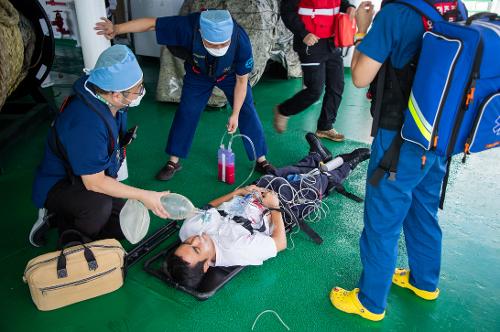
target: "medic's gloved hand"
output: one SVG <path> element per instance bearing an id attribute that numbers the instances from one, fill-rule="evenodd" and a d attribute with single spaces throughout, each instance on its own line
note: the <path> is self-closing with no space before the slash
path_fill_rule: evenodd
<path id="1" fill-rule="evenodd" d="M 128 130 L 123 136 L 121 139 L 121 146 L 124 147 L 130 144 L 133 140 L 137 138 L 137 134 L 138 126 L 136 125 Z"/>

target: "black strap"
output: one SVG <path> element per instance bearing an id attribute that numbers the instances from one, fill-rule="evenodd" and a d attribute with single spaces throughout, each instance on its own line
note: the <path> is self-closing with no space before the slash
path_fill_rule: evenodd
<path id="1" fill-rule="evenodd" d="M 323 240 L 320 235 L 311 228 L 304 220 L 300 219 L 299 218 L 298 222 L 300 229 L 306 233 L 316 244 L 322 244 L 323 242 Z"/>
<path id="2" fill-rule="evenodd" d="M 382 104 L 385 85 L 385 79 L 388 65 L 390 58 L 384 62 L 377 75 L 376 89 L 374 97 L 375 99 L 375 105 L 373 111 L 373 119 L 371 132 L 371 136 L 374 137 L 376 136 L 379 127 L 380 121 L 382 108 Z"/>
<path id="3" fill-rule="evenodd" d="M 83 234 L 79 231 L 75 229 L 68 229 L 64 231 L 63 231 L 59 237 L 58 242 L 58 248 L 63 248 L 67 246 L 69 242 L 67 242 L 68 237 L 69 238 L 74 240 L 70 243 L 78 242 L 76 243 L 85 243 L 92 242 L 92 239 L 91 239 L 87 236 Z M 74 239 L 76 238 L 76 241 Z"/>
<path id="4" fill-rule="evenodd" d="M 498 16 L 496 13 L 484 12 L 479 12 L 469 17 L 466 21 L 465 25 L 471 25 L 473 21 L 484 18 L 488 18 L 491 21 L 495 20 L 499 17 Z"/>
<path id="5" fill-rule="evenodd" d="M 378 186 L 380 181 L 387 172 L 389 172 L 389 180 L 393 181 L 396 180 L 397 166 L 399 159 L 400 152 L 401 146 L 403 142 L 401 135 L 397 134 L 394 138 L 389 148 L 385 153 L 379 165 L 374 172 L 370 178 L 369 183 L 374 186 Z"/>
<path id="6" fill-rule="evenodd" d="M 346 57 L 349 53 L 349 51 L 352 47 L 353 46 L 349 46 L 347 47 L 343 47 L 345 48 L 341 49 L 341 55 L 342 57 Z"/>
<path id="7" fill-rule="evenodd" d="M 444 177 L 441 190 L 441 194 L 439 206 L 439 207 L 442 211 L 444 207 L 444 202 L 446 194 L 447 186 L 448 184 L 450 171 L 451 157 L 448 157 L 447 162 L 446 172 Z"/>
<path id="8" fill-rule="evenodd" d="M 316 232 L 303 220 L 299 218 L 298 223 L 299 228 L 305 232 L 315 243 L 320 244 L 324 241 L 323 240 L 320 235 Z M 232 220 L 239 224 L 246 229 L 253 235 L 255 230 L 253 229 L 251 221 L 243 217 L 239 216 L 232 216 Z M 223 210 L 217 210 L 221 216 L 225 217 L 229 214 Z M 256 231 L 260 232 L 265 232 L 265 223 L 262 223 L 262 227 Z M 283 213 L 287 213 L 286 209 L 283 210 L 279 209 Z"/>
<path id="9" fill-rule="evenodd" d="M 59 138 L 56 127 L 54 122 L 51 128 L 51 136 L 48 142 L 49 147 L 54 154 L 61 160 L 67 176 L 71 184 L 74 184 L 76 180 L 76 176 L 75 176 L 69 163 L 69 159 L 63 146 Z"/>
<path id="10" fill-rule="evenodd" d="M 76 94 L 87 106 L 87 107 L 97 114 L 102 120 L 106 126 L 108 131 L 109 140 L 108 141 L 108 155 L 110 156 L 114 153 L 115 143 L 115 142 L 113 138 L 113 133 L 112 128 L 109 122 L 104 116 L 104 115 L 100 112 L 88 101 L 86 97 L 78 93 Z M 118 137 L 123 136 L 123 133 L 121 133 L 121 128 L 118 128 Z"/>
<path id="11" fill-rule="evenodd" d="M 62 162 L 68 177 L 71 183 L 74 184 L 76 177 L 73 172 L 69 160 L 67 153 L 63 145 L 57 132 L 56 125 L 57 117 L 51 125 L 51 137 L 48 144 L 51 150 Z M 75 97 L 77 97 L 83 101 L 86 105 L 100 117 L 105 124 L 107 128 L 109 138 L 108 143 L 108 154 L 110 158 L 114 153 L 115 143 L 113 137 L 113 132 L 111 126 L 106 118 L 82 95 L 77 93 L 77 94 L 67 97 L 64 101 L 59 112 L 62 113 Z M 123 135 L 119 132 L 119 136 Z"/>
<path id="12" fill-rule="evenodd" d="M 344 196 L 354 201 L 359 203 L 363 202 L 363 199 L 360 197 L 354 194 L 347 191 L 343 185 L 338 185 L 340 186 L 335 187 L 335 191 Z"/>
<path id="13" fill-rule="evenodd" d="M 283 219 L 286 219 L 286 215 L 288 215 L 289 216 L 288 221 L 289 219 L 292 223 L 292 227 L 295 226 L 295 221 L 297 222 L 299 229 L 303 231 L 317 244 L 322 244 L 323 240 L 320 235 L 311 228 L 303 219 L 295 217 L 290 209 L 287 202 L 281 201 L 281 205 L 285 208 L 281 209 L 280 209 L 283 215 Z"/>
<path id="14" fill-rule="evenodd" d="M 253 235 L 255 230 L 252 226 L 252 222 L 248 219 L 241 216 L 232 216 L 232 220 L 240 225 L 246 229 Z M 225 217 L 228 215 L 226 211 L 222 210 L 217 210 L 219 214 L 223 217 Z M 260 232 L 264 232 L 266 229 L 265 223 L 262 223 L 262 224 L 261 228 L 256 231 Z"/>

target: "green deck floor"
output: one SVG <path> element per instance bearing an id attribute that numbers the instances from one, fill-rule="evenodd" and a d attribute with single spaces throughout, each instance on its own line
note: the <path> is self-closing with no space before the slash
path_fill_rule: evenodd
<path id="1" fill-rule="evenodd" d="M 166 286 L 143 271 L 140 263 L 132 268 L 123 287 L 114 293 L 50 312 L 39 312 L 31 301 L 27 285 L 23 284 L 21 278 L 26 261 L 46 251 L 29 246 L 27 237 L 37 212 L 30 202 L 31 186 L 34 170 L 42 155 L 42 149 L 48 126 L 48 122 L 18 142 L 9 152 L 0 181 L 0 200 L 3 213 L 0 226 L 3 236 L 0 242 L 0 331 L 115 331 L 249 331 L 257 315 L 267 309 L 276 310 L 293 331 L 355 331 L 369 329 L 388 331 L 458 331 L 500 331 L 500 210 L 498 206 L 500 181 L 499 150 L 471 157 L 465 166 L 456 161 L 453 165 L 445 208 L 440 217 L 444 237 L 442 272 L 440 283 L 441 295 L 437 301 L 426 302 L 411 295 L 408 291 L 392 287 L 385 320 L 376 324 L 335 310 L 329 302 L 328 293 L 337 284 L 349 288 L 355 287 L 361 271 L 358 240 L 362 227 L 363 206 L 338 195 L 327 198 L 331 210 L 328 216 L 313 226 L 326 240 L 321 246 L 315 245 L 302 233 L 294 237 L 295 248 L 284 252 L 261 267 L 248 267 L 207 302 L 200 302 L 186 294 Z M 232 187 L 216 181 L 216 153 L 229 111 L 203 112 L 189 159 L 183 163 L 184 169 L 171 182 L 154 181 L 154 174 L 166 159 L 163 151 L 166 138 L 176 105 L 155 102 L 154 97 L 158 67 L 156 62 L 147 59 L 144 63 L 148 93 L 140 107 L 130 110 L 129 124 L 139 124 L 139 137 L 128 150 L 129 184 L 156 190 L 169 190 L 186 195 L 198 206 L 217 196 L 229 191 Z M 280 136 L 272 129 L 272 107 L 301 88 L 301 81 L 264 78 L 253 90 L 258 111 L 265 129 L 270 160 L 279 166 L 294 162 L 306 152 L 305 132 L 313 130 L 320 106 L 316 104 L 308 111 L 291 119 L 289 131 Z M 347 73 L 345 91 L 337 126 L 350 139 L 343 143 L 325 143 L 335 153 L 347 152 L 356 147 L 366 146 L 369 141 L 370 118 L 363 91 L 354 88 Z M 73 66 L 78 72 L 78 49 L 59 45 L 55 70 L 64 71 Z M 345 184 L 353 192 L 363 195 L 366 163 L 355 170 Z M 236 145 L 237 167 L 237 180 L 244 180 L 252 165 L 245 158 L 240 141 Z M 285 331 L 273 315 L 264 315 L 256 326 L 256 331 Z M 58 86 L 53 89 L 57 101 L 68 90 L 63 86 Z M 400 246 L 400 265 L 407 264 L 403 239 Z M 152 217 L 151 232 L 165 222 Z M 56 241 L 52 233 L 51 246 Z"/>

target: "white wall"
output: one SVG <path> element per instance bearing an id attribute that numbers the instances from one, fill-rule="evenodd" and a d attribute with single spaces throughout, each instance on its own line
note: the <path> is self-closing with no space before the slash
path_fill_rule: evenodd
<path id="1" fill-rule="evenodd" d="M 55 38 L 73 39 L 77 41 L 77 46 L 79 46 L 79 37 L 78 28 L 73 0 L 56 0 L 56 2 L 61 3 L 65 3 L 68 5 L 54 5 L 54 6 L 46 4 L 47 0 L 38 0 L 44 9 L 48 17 L 51 22 L 55 20 L 55 10 L 62 10 L 61 15 L 64 21 L 64 28 L 70 31 L 70 35 L 63 35 L 56 30 L 57 28 L 56 26 L 52 26 Z"/>
<path id="2" fill-rule="evenodd" d="M 500 15 L 500 0 L 493 0 L 492 8 L 492 12 L 496 13 Z"/>
<path id="3" fill-rule="evenodd" d="M 130 0 L 130 12 L 132 19 L 147 17 L 156 17 L 177 15 L 179 12 L 184 0 Z M 154 31 L 151 32 L 141 33 L 134 34 L 134 46 L 136 54 L 150 56 L 159 57 L 160 55 L 161 46 L 156 43 L 156 35 Z"/>

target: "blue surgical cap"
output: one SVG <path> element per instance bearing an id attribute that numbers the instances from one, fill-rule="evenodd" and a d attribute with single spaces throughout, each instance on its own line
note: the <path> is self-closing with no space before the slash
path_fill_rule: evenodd
<path id="1" fill-rule="evenodd" d="M 143 74 L 135 56 L 127 46 L 123 45 L 114 45 L 102 52 L 98 59 L 94 68 L 90 72 L 88 81 L 100 88 L 106 91 L 124 91 L 131 88 L 141 81 Z"/>
<path id="2" fill-rule="evenodd" d="M 232 34 L 233 30 L 233 21 L 230 14 L 228 10 L 210 10 L 206 11 L 203 11 L 200 16 L 200 30 L 202 38 L 211 43 L 217 44 L 226 42 L 231 39 Z"/>

